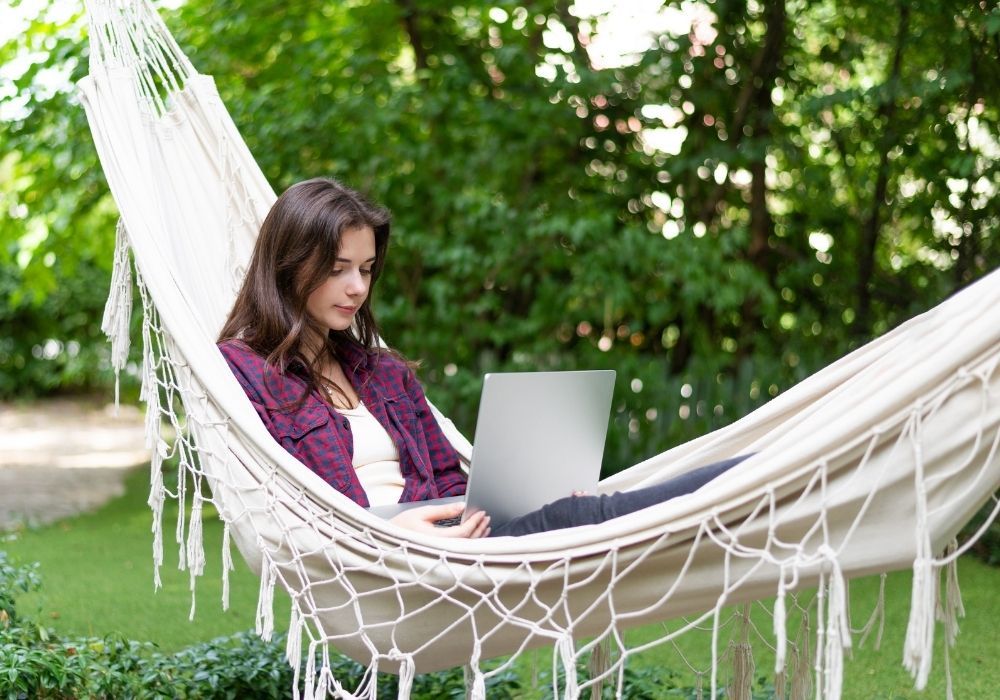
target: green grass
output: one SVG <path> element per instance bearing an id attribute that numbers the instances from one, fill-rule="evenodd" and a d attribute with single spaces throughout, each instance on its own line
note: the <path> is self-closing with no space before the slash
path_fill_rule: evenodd
<path id="1" fill-rule="evenodd" d="M 149 484 L 148 469 L 139 469 L 126 476 L 126 494 L 95 512 L 64 520 L 49 526 L 6 534 L 0 546 L 21 563 L 39 561 L 43 589 L 18 599 L 18 610 L 66 635 L 99 635 L 118 633 L 139 641 L 150 641 L 167 651 L 254 627 L 259 582 L 233 546 L 234 571 L 230 573 L 230 610 L 222 612 L 221 551 L 223 525 L 213 509 L 205 507 L 203 520 L 206 563 L 204 575 L 197 582 L 195 620 L 188 620 L 192 599 L 187 572 L 178 571 L 177 545 L 174 540 L 177 504 L 168 500 L 164 516 L 164 563 L 161 569 L 162 588 L 154 593 L 152 555 L 151 512 L 145 502 Z M 286 630 L 289 605 L 287 596 L 275 594 L 275 626 Z"/>
<path id="2" fill-rule="evenodd" d="M 853 650 L 845 657 L 844 698 L 883 700 L 941 698 L 946 696 L 944 633 L 940 623 L 936 628 L 932 672 L 924 692 L 915 691 L 913 680 L 903 666 L 903 647 L 910 606 L 911 572 L 901 571 L 889 574 L 885 590 L 885 626 L 880 648 L 875 649 L 876 627 L 860 650 L 861 634 L 852 634 Z M 1000 636 L 996 633 L 997 623 L 991 615 L 1000 599 L 1000 568 L 991 567 L 974 558 L 961 558 L 959 562 L 959 580 L 967 616 L 959 619 L 960 631 L 956 645 L 950 649 L 953 691 L 956 698 L 996 697 L 1000 681 Z M 850 582 L 851 628 L 860 629 L 870 617 L 878 597 L 879 577 L 873 576 Z M 710 668 L 711 633 L 697 632 L 679 637 L 678 646 L 693 667 L 704 669 Z M 639 657 L 638 663 L 658 665 L 680 671 L 687 667 L 670 645 L 664 645 Z M 769 643 L 773 645 L 772 599 L 752 605 L 751 620 Z M 756 679 L 773 680 L 774 655 L 767 645 L 756 639 L 753 646 Z M 671 623 L 636 629 L 625 636 L 631 644 L 648 641 L 680 625 Z M 787 626 L 789 640 L 794 639 L 801 618 L 790 614 Z M 720 655 L 724 653 L 731 627 L 720 634 Z M 720 686 L 728 679 L 729 664 L 723 663 L 719 676 Z M 810 644 L 815 647 L 816 620 L 813 620 Z M 694 684 L 692 674 L 684 684 Z M 808 601 L 812 595 L 806 594 L 800 600 Z"/>
<path id="3" fill-rule="evenodd" d="M 125 495 L 96 512 L 37 529 L 10 534 L 0 546 L 21 562 L 40 561 L 43 590 L 19 599 L 19 610 L 66 635 L 102 635 L 116 632 L 138 641 L 151 641 L 168 651 L 254 626 L 258 581 L 234 550 L 237 571 L 231 573 L 231 608 L 226 612 L 221 611 L 221 522 L 207 509 L 204 524 L 207 566 L 197 588 L 197 612 L 194 622 L 187 621 L 191 601 L 187 573 L 178 571 L 173 531 L 177 508 L 169 509 L 165 517 L 165 563 L 161 573 L 164 588 L 154 594 L 151 557 L 150 511 L 145 504 L 148 475 L 142 468 L 128 476 Z M 919 693 L 902 665 L 902 651 L 910 600 L 910 572 L 890 574 L 886 588 L 886 625 L 881 649 L 873 649 L 874 637 L 845 661 L 844 697 L 886 700 L 945 697 L 943 631 L 938 626 L 933 669 L 927 691 Z M 1000 636 L 991 615 L 1000 600 L 1000 568 L 990 567 L 973 558 L 960 559 L 960 582 L 968 616 L 963 620 L 957 646 L 950 651 L 955 697 L 994 697 L 1000 684 Z M 851 582 L 850 593 L 854 627 L 860 627 L 870 614 L 878 594 L 878 576 Z M 709 665 L 711 636 L 707 633 L 690 633 L 679 638 L 678 645 L 693 666 L 704 669 Z M 629 663 L 638 666 L 656 666 L 680 671 L 686 667 L 671 644 L 655 647 Z M 551 669 L 551 649 L 527 653 L 517 667 L 527 678 L 532 668 Z M 768 679 L 772 675 L 773 653 L 763 644 L 754 644 L 755 677 Z M 772 602 L 753 605 L 752 621 L 770 639 Z M 654 638 L 677 623 L 633 629 L 625 637 L 631 644 Z M 278 594 L 275 609 L 277 627 L 282 630 L 287 621 L 288 597 Z M 694 677 L 678 672 L 679 683 L 692 686 Z M 792 639 L 798 622 L 791 618 L 787 629 Z M 720 683 L 728 677 L 727 665 L 722 664 Z"/>

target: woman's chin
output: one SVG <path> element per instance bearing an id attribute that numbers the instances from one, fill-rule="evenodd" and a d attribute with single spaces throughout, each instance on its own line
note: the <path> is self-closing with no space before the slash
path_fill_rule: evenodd
<path id="1" fill-rule="evenodd" d="M 326 325 L 331 331 L 344 331 L 353 327 L 354 321 L 354 317 L 352 316 L 349 318 L 345 318 L 329 319 Z"/>

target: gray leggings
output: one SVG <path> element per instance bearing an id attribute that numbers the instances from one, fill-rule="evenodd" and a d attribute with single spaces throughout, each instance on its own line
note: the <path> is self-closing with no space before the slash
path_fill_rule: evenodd
<path id="1" fill-rule="evenodd" d="M 742 455 L 695 469 L 677 476 L 665 482 L 634 491 L 616 492 L 609 495 L 585 496 L 572 496 L 559 499 L 537 510 L 514 519 L 493 529 L 490 536 L 517 536 L 583 525 L 601 523 L 694 491 L 751 455 Z"/>

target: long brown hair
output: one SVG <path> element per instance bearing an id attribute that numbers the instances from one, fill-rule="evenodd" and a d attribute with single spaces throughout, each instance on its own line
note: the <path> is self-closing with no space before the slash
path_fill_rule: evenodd
<path id="1" fill-rule="evenodd" d="M 378 350 L 378 328 L 371 309 L 374 288 L 384 265 L 390 230 L 390 219 L 388 211 L 372 203 L 357 192 L 332 179 L 318 178 L 291 185 L 276 201 L 263 222 L 244 281 L 233 307 L 220 333 L 219 341 L 240 339 L 282 373 L 296 360 L 305 368 L 308 386 L 298 405 L 319 385 L 319 370 L 325 353 L 336 360 L 345 345 L 359 346 L 366 351 Z M 376 258 L 371 270 L 371 281 L 368 295 L 355 316 L 354 328 L 341 331 L 326 330 L 306 313 L 307 298 L 327 279 L 334 265 L 344 231 L 369 226 L 375 233 Z M 325 348 L 311 358 L 306 351 L 305 340 L 310 336 L 325 338 Z"/>

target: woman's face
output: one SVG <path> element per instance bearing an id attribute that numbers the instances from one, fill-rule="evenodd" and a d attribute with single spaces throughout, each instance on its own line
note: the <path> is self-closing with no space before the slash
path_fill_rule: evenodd
<path id="1" fill-rule="evenodd" d="M 372 270 L 376 257 L 375 235 L 371 227 L 361 227 L 344 230 L 341 235 L 340 245 L 333 268 L 326 280 L 307 297 L 306 310 L 310 317 L 329 330 L 342 331 L 351 327 L 357 312 L 369 294 Z"/>

